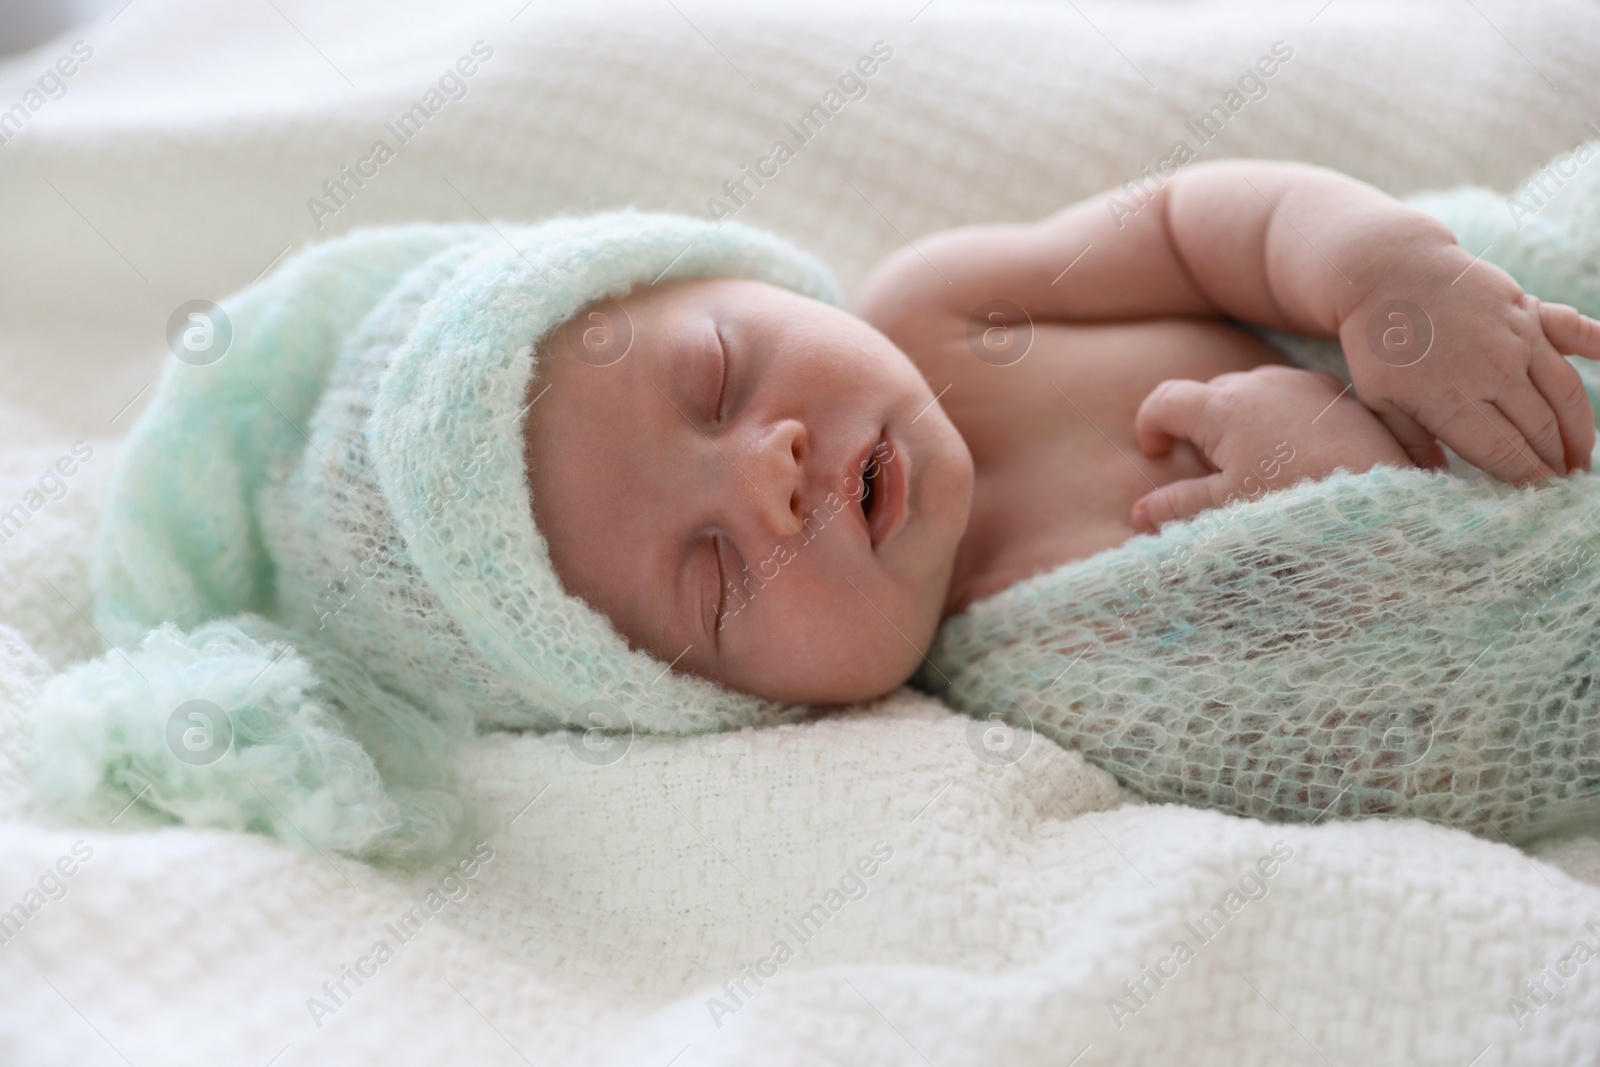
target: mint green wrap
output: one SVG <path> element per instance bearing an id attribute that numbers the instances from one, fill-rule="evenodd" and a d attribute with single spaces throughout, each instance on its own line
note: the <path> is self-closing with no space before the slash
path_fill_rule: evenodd
<path id="1" fill-rule="evenodd" d="M 1148 799 L 1188 803 L 1271 820 L 1410 815 L 1520 842 L 1600 825 L 1600 477 L 1581 472 L 1539 488 L 1520 489 L 1481 477 L 1384 466 L 1360 475 L 1345 472 L 1214 510 L 1018 583 L 945 623 L 917 682 L 976 718 L 994 717 L 994 759 L 1018 751 L 1028 732 L 1007 737 L 1002 722 L 1071 747 Z M 1477 187 L 1417 196 L 1411 201 L 1450 224 L 1465 248 L 1508 270 L 1529 293 L 1600 317 L 1600 161 L 1595 161 L 1549 201 L 1529 186 L 1516 201 Z M 1295 362 L 1348 376 L 1337 344 L 1271 335 Z M 1586 359 L 1571 359 L 1600 411 L 1600 374 Z M 1422 360 L 1419 372 L 1449 373 Z"/>

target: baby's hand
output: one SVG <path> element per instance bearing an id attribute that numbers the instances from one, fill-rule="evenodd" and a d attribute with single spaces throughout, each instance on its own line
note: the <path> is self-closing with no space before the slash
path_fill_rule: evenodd
<path id="1" fill-rule="evenodd" d="M 1396 249 L 1376 286 L 1341 319 L 1340 338 L 1356 393 L 1420 465 L 1442 467 L 1445 461 L 1436 436 L 1469 462 L 1503 481 L 1525 484 L 1588 467 L 1595 438 L 1594 414 L 1577 372 L 1563 357 L 1564 353 L 1600 360 L 1600 324 L 1563 304 L 1541 304 L 1500 269 L 1451 246 Z"/>
<path id="2" fill-rule="evenodd" d="M 1167 521 L 1188 518 L 1208 508 L 1223 506 L 1237 498 L 1249 499 L 1304 478 L 1320 478 L 1341 466 L 1357 474 L 1381 463 L 1411 466 L 1407 453 L 1384 425 L 1331 374 L 1271 364 L 1247 371 L 1224 374 L 1205 382 L 1183 379 L 1163 380 L 1145 399 L 1134 417 L 1139 450 L 1152 458 L 1167 454 L 1176 438 L 1187 439 L 1215 470 L 1211 475 L 1174 482 L 1146 494 L 1133 504 L 1130 519 L 1136 529 L 1153 531 Z"/>

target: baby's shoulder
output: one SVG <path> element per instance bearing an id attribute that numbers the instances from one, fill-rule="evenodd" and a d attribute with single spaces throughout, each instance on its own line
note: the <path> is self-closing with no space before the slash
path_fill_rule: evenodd
<path id="1" fill-rule="evenodd" d="M 1020 338 L 1027 324 L 1020 308 L 1005 299 L 989 300 L 995 308 L 967 308 L 959 295 L 948 292 L 935 267 L 914 254 L 915 249 L 909 247 L 887 257 L 868 273 L 851 305 L 851 311 L 893 342 L 937 391 L 949 384 L 954 391 L 969 395 L 972 389 L 983 386 L 980 361 L 974 358 L 973 327 L 987 310 L 995 311 L 987 328 L 977 330 L 976 342 L 1003 349 Z M 1003 354 L 992 361 L 1003 362 Z"/>

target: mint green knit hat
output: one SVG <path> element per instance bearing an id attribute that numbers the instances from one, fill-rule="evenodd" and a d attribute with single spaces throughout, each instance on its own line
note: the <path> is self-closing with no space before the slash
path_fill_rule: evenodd
<path id="1" fill-rule="evenodd" d="M 587 305 L 662 280 L 726 276 L 760 280 L 839 306 L 840 290 L 823 265 L 774 235 L 748 226 L 628 210 L 522 226 L 418 225 L 358 231 L 300 254 L 232 304 L 234 348 L 212 366 L 172 363 L 133 435 L 116 483 L 97 565 L 97 617 L 107 630 L 132 638 L 165 621 L 191 628 L 212 617 L 255 612 L 358 658 L 380 682 L 434 707 L 461 708 L 483 726 L 592 725 L 577 710 L 595 698 L 612 702 L 647 732 L 685 732 L 774 720 L 786 710 L 684 674 L 629 646 L 605 617 L 562 589 L 534 520 L 523 449 L 523 419 L 537 416 L 527 393 L 542 340 Z"/>
<path id="2" fill-rule="evenodd" d="M 759 280 L 838 306 L 843 296 L 825 267 L 777 236 L 742 224 L 625 210 L 527 225 L 411 225 L 361 230 L 299 253 L 212 313 L 214 334 L 233 338 L 221 358 L 172 360 L 120 456 L 92 565 L 96 626 L 119 649 L 56 680 L 41 701 L 34 761 L 46 806 L 87 816 L 138 800 L 171 819 L 240 828 L 270 824 L 289 841 L 297 835 L 358 854 L 402 854 L 438 846 L 455 816 L 441 789 L 439 741 L 482 728 L 605 727 L 655 733 L 686 733 L 783 721 L 807 710 L 734 692 L 633 650 L 604 616 L 562 588 L 534 518 L 524 455 L 524 420 L 538 416 L 528 394 L 542 340 L 588 305 L 663 280 L 729 276 Z M 241 759 L 201 770 L 173 757 L 169 714 L 189 698 L 208 701 L 233 721 Z M 290 795 L 270 810 L 256 798 L 263 773 Z"/>

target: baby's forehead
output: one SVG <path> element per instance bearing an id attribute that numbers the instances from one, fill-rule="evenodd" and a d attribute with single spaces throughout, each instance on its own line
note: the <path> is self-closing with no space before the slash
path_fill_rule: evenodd
<path id="1" fill-rule="evenodd" d="M 757 281 L 733 277 L 674 279 L 669 277 L 653 282 L 641 282 L 620 297 L 603 297 L 583 306 L 544 336 L 539 347 L 540 374 L 553 362 L 566 361 L 602 368 L 630 361 L 647 362 L 669 356 L 678 347 L 703 339 L 699 336 L 734 323 L 750 329 L 756 322 L 793 317 L 798 309 L 785 300 L 787 291 Z"/>
<path id="2" fill-rule="evenodd" d="M 668 364 L 684 364 L 677 371 L 687 373 L 695 353 L 723 345 L 761 354 L 764 365 L 783 360 L 785 352 L 805 350 L 804 341 L 836 334 L 840 310 L 780 286 L 741 277 L 668 278 L 640 283 L 620 297 L 605 297 L 585 305 L 541 339 L 535 378 L 542 385 L 557 377 L 569 379 L 592 369 L 612 372 L 612 381 L 643 372 L 656 375 L 676 373 Z"/>
<path id="3" fill-rule="evenodd" d="M 768 313 L 772 309 L 802 302 L 803 298 L 789 290 L 757 280 L 732 276 L 703 277 L 682 279 L 670 277 L 670 273 L 656 281 L 638 283 L 623 296 L 599 302 L 621 307 L 626 313 L 660 315 L 678 312 L 714 312 L 725 315 L 741 315 Z"/>
<path id="4" fill-rule="evenodd" d="M 697 279 L 683 282 L 666 280 L 658 283 L 640 283 L 620 297 L 603 297 L 584 305 L 547 334 L 540 345 L 540 356 L 552 358 L 572 358 L 591 366 L 603 366 L 621 362 L 635 352 L 633 344 L 643 335 L 658 339 L 689 315 L 701 310 L 709 310 L 708 297 L 714 295 L 714 283 L 721 279 Z"/>
<path id="5" fill-rule="evenodd" d="M 607 301 L 629 310 L 699 308 L 714 302 L 720 290 L 739 284 L 739 279 L 715 277 L 709 278 L 677 279 L 668 276 L 653 282 L 642 282 L 635 285 L 624 295 Z"/>

